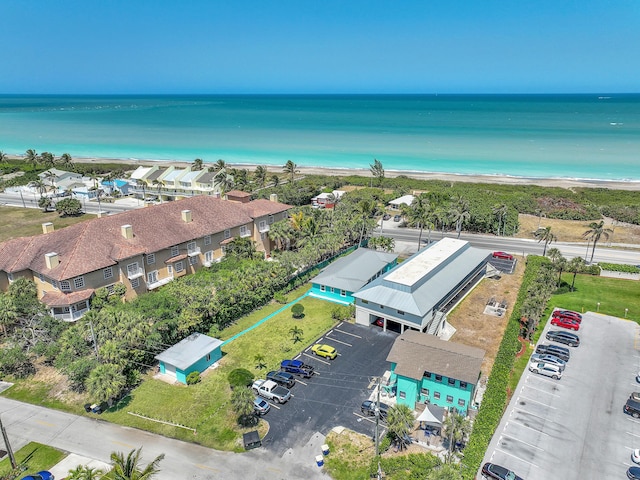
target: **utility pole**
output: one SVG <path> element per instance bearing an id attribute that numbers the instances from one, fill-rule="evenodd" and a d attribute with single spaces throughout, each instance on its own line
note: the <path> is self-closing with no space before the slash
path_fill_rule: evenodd
<path id="1" fill-rule="evenodd" d="M 91 332 L 92 339 L 96 356 L 96 360 L 97 358 L 99 361 L 98 348 L 93 327 L 92 322 L 93 321 L 89 320 L 89 324 Z"/>
<path id="2" fill-rule="evenodd" d="M 376 457 L 379 457 L 379 428 L 380 406 L 380 397 L 381 381 L 381 377 L 378 377 L 377 393 L 376 408 L 376 417 L 375 440 L 375 445 Z M 380 480 L 382 479 L 382 474 L 379 459 L 378 461 L 377 479 Z"/>
<path id="3" fill-rule="evenodd" d="M 8 436 L 0 418 L 0 429 L 3 437 L 7 452 L 9 456 L 11 465 L 13 469 L 17 469 L 17 464 L 9 441 Z"/>

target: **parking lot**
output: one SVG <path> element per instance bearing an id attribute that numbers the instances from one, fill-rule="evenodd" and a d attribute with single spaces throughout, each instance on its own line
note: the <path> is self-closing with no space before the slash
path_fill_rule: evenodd
<path id="1" fill-rule="evenodd" d="M 623 413 L 623 407 L 631 392 L 640 390 L 635 378 L 640 366 L 640 329 L 636 323 L 594 313 L 585 313 L 579 332 L 581 344 L 578 348 L 568 347 L 572 355 L 560 380 L 554 380 L 525 370 L 489 446 L 484 461 L 499 464 L 512 470 L 526 480 L 545 480 L 550 478 L 583 479 L 604 479 L 625 478 L 627 469 L 631 464 L 630 456 L 633 449 L 640 448 L 640 421 Z M 562 330 L 548 323 L 539 342 L 549 344 L 544 335 L 548 330 Z"/>
<path id="2" fill-rule="evenodd" d="M 392 332 L 383 332 L 379 327 L 368 327 L 346 323 L 341 323 L 317 341 L 335 347 L 340 355 L 334 360 L 316 357 L 309 348 L 296 358 L 314 366 L 316 374 L 307 380 L 296 376 L 296 385 L 291 388 L 292 397 L 287 403 L 280 405 L 271 402 L 272 408 L 264 418 L 270 425 L 270 430 L 263 440 L 263 446 L 282 456 L 288 448 L 305 443 L 316 431 L 326 435 L 334 426 L 343 426 L 366 435 L 373 435 L 375 423 L 373 417 L 365 418 L 360 412 L 360 404 L 370 396 L 374 377 L 382 376 L 389 367 L 386 358 L 397 335 Z"/>

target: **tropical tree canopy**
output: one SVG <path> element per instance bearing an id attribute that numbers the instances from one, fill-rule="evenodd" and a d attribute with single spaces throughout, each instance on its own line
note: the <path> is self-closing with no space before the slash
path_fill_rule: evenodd
<path id="1" fill-rule="evenodd" d="M 141 456 L 142 448 L 130 451 L 126 458 L 122 452 L 113 452 L 111 455 L 111 461 L 113 464 L 113 469 L 109 476 L 115 480 L 148 480 L 154 477 L 160 471 L 158 467 L 160 461 L 164 459 L 164 454 L 158 455 L 153 461 L 143 468 L 141 465 Z"/>

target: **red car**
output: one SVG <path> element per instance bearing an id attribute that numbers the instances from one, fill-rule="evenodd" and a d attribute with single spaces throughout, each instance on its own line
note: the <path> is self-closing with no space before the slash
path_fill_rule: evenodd
<path id="1" fill-rule="evenodd" d="M 374 326 L 375 325 L 379 327 L 384 327 L 384 321 L 382 317 L 378 317 L 374 322 Z"/>
<path id="2" fill-rule="evenodd" d="M 566 318 L 553 317 L 550 324 L 557 326 L 568 329 L 576 331 L 580 329 L 580 324 L 574 320 Z"/>
<path id="3" fill-rule="evenodd" d="M 510 253 L 499 251 L 495 251 L 497 252 L 493 252 L 492 257 L 495 258 L 507 260 L 511 260 L 511 262 L 514 258 L 513 255 L 509 254 Z"/>
<path id="4" fill-rule="evenodd" d="M 581 323 L 582 319 L 582 315 L 579 314 L 575 312 L 566 310 L 555 310 L 552 314 L 553 319 L 554 318 L 561 318 L 565 319 L 572 320 L 578 323 Z"/>

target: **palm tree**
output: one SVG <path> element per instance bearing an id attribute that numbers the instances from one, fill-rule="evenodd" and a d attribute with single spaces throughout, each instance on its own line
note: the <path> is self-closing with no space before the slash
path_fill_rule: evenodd
<path id="1" fill-rule="evenodd" d="M 286 163 L 283 167 L 283 172 L 290 176 L 290 182 L 293 182 L 295 174 L 299 172 L 297 168 L 297 166 L 293 161 L 289 160 L 288 159 Z"/>
<path id="2" fill-rule="evenodd" d="M 233 189 L 235 183 L 233 175 L 229 174 L 226 169 L 222 169 L 217 172 L 214 178 L 214 187 L 220 192 L 221 196 L 227 192 Z"/>
<path id="3" fill-rule="evenodd" d="M 304 334 L 303 330 L 297 326 L 293 326 L 289 331 L 289 333 L 294 343 L 294 344 L 302 341 L 302 338 Z"/>
<path id="4" fill-rule="evenodd" d="M 111 455 L 111 461 L 113 464 L 113 469 L 111 473 L 113 480 L 149 480 L 159 472 L 158 464 L 164 459 L 165 454 L 160 454 L 150 463 L 143 469 L 140 464 L 142 447 L 136 450 L 132 450 L 125 459 L 123 452 L 113 452 Z"/>
<path id="5" fill-rule="evenodd" d="M 265 362 L 265 358 L 264 355 L 260 354 L 256 354 L 254 357 L 254 361 L 256 362 L 256 368 L 260 370 L 266 368 L 267 366 Z"/>
<path id="6" fill-rule="evenodd" d="M 362 220 L 362 226 L 359 240 L 358 247 L 362 244 L 362 240 L 364 235 L 365 228 L 367 220 L 373 212 L 375 208 L 375 204 L 373 199 L 368 199 L 366 198 L 359 201 L 356 205 L 354 210 L 357 214 Z"/>
<path id="7" fill-rule="evenodd" d="M 50 197 L 46 196 L 41 196 L 38 201 L 38 205 L 43 211 L 43 213 L 46 213 L 52 205 L 53 203 Z"/>
<path id="8" fill-rule="evenodd" d="M 39 157 L 37 153 L 34 149 L 28 149 L 25 154 L 25 160 L 29 163 L 35 166 L 39 161 Z"/>
<path id="9" fill-rule="evenodd" d="M 394 443 L 401 449 L 405 446 L 406 442 L 405 440 L 410 432 L 414 429 L 415 418 L 411 409 L 407 405 L 401 404 L 397 404 L 389 408 L 387 418 L 387 425 L 388 431 L 392 438 Z"/>
<path id="10" fill-rule="evenodd" d="M 448 459 L 447 463 L 451 463 L 453 451 L 453 446 L 457 443 L 461 442 L 466 438 L 470 431 L 470 423 L 464 416 L 454 412 L 450 412 L 446 417 L 443 424 L 443 432 L 449 443 L 448 454 Z"/>
<path id="11" fill-rule="evenodd" d="M 430 244 L 430 236 L 432 225 L 431 221 L 432 209 L 428 196 L 425 194 L 420 194 L 414 198 L 409 208 L 405 209 L 405 214 L 411 223 L 417 224 L 420 229 L 418 241 L 418 250 L 421 246 L 421 240 L 424 227 L 428 226 L 429 233 L 428 240 Z"/>
<path id="12" fill-rule="evenodd" d="M 455 206 L 451 208 L 450 212 L 451 220 L 456 226 L 457 238 L 459 238 L 461 233 L 462 225 L 470 218 L 469 205 L 468 201 L 461 196 L 459 196 L 456 201 Z"/>
<path id="13" fill-rule="evenodd" d="M 374 158 L 374 163 L 370 165 L 370 169 L 372 176 L 376 179 L 378 186 L 382 185 L 385 176 L 385 172 L 381 162 Z"/>
<path id="14" fill-rule="evenodd" d="M 73 161 L 71 155 L 68 153 L 63 153 L 59 159 L 61 167 L 66 169 L 67 168 L 71 168 L 73 165 Z"/>
<path id="15" fill-rule="evenodd" d="M 196 158 L 193 163 L 192 166 L 192 170 L 195 171 L 199 171 L 203 169 L 203 160 L 200 158 Z"/>
<path id="16" fill-rule="evenodd" d="M 227 169 L 227 165 L 225 161 L 221 159 L 218 159 L 210 168 L 209 166 L 209 171 L 214 172 L 220 172 L 221 170 L 225 170 Z"/>
<path id="17" fill-rule="evenodd" d="M 41 161 L 44 165 L 45 167 L 50 168 L 54 166 L 55 162 L 55 158 L 53 154 L 49 152 L 43 152 L 40 156 Z"/>
<path id="18" fill-rule="evenodd" d="M 277 174 L 273 174 L 270 178 L 270 182 L 272 183 L 273 187 L 277 187 L 279 185 L 280 181 L 280 179 L 278 175 Z"/>
<path id="19" fill-rule="evenodd" d="M 122 392 L 126 384 L 126 378 L 122 373 L 119 366 L 114 364 L 103 364 L 97 366 L 89 375 L 86 382 L 86 387 L 89 394 L 99 402 L 107 401 L 118 397 Z"/>
<path id="20" fill-rule="evenodd" d="M 45 178 L 49 181 L 50 185 L 50 190 L 53 191 L 55 190 L 55 186 L 54 184 L 57 177 L 55 173 L 54 173 L 49 170 L 44 173 Z"/>
<path id="21" fill-rule="evenodd" d="M 497 233 L 499 237 L 501 234 L 501 227 L 507 227 L 504 225 L 506 216 L 508 212 L 508 206 L 505 204 L 501 204 L 499 205 L 495 205 L 492 210 L 493 214 L 497 217 L 498 221 L 498 231 Z"/>
<path id="22" fill-rule="evenodd" d="M 7 160 L 7 156 L 1 149 L 0 152 L 0 163 L 3 162 L 5 162 Z"/>
<path id="23" fill-rule="evenodd" d="M 545 241 L 544 245 L 543 256 L 547 256 L 546 255 L 547 246 L 554 241 L 558 240 L 557 239 L 556 235 L 551 232 L 551 225 L 543 228 L 538 229 L 533 235 L 538 239 L 538 242 Z"/>
<path id="24" fill-rule="evenodd" d="M 604 221 L 602 220 L 599 222 L 593 222 L 588 225 L 589 229 L 582 234 L 583 238 L 587 238 L 591 241 L 593 241 L 593 246 L 590 261 L 592 263 L 594 255 L 596 246 L 601 237 L 604 237 L 605 241 L 609 239 L 610 235 L 613 234 L 613 230 L 604 227 Z"/>
<path id="25" fill-rule="evenodd" d="M 39 177 L 38 179 L 32 182 L 31 182 L 30 186 L 36 189 L 41 196 L 43 196 L 46 192 L 47 191 L 47 187 L 45 183 Z"/>
<path id="26" fill-rule="evenodd" d="M 573 273 L 573 277 L 571 287 L 571 291 L 574 291 L 575 280 L 578 273 L 581 271 L 585 264 L 584 260 L 580 257 L 575 257 L 569 261 L 567 268 L 569 272 Z"/>
<path id="27" fill-rule="evenodd" d="M 162 203 L 162 198 L 161 191 L 164 184 L 164 182 L 158 179 L 154 179 L 152 183 L 157 189 L 157 193 L 159 201 Z"/>
<path id="28" fill-rule="evenodd" d="M 231 397 L 231 404 L 234 410 L 238 415 L 238 424 L 245 426 L 250 425 L 254 423 L 256 418 L 253 403 L 255 397 L 251 389 L 247 387 L 241 387 L 239 388 L 234 388 Z"/>
<path id="29" fill-rule="evenodd" d="M 136 181 L 136 186 L 140 188 L 141 187 L 143 191 L 143 193 L 142 200 L 145 201 L 146 199 L 146 188 L 147 184 L 144 180 L 138 179 Z"/>
<path id="30" fill-rule="evenodd" d="M 267 175 L 267 168 L 264 166 L 261 165 L 257 166 L 254 172 L 254 179 L 258 187 L 261 188 L 265 186 Z"/>
<path id="31" fill-rule="evenodd" d="M 104 477 L 104 473 L 102 470 L 95 468 L 90 467 L 86 465 L 80 465 L 75 468 L 71 470 L 69 470 L 69 474 L 65 477 L 68 480 L 98 480 Z"/>

